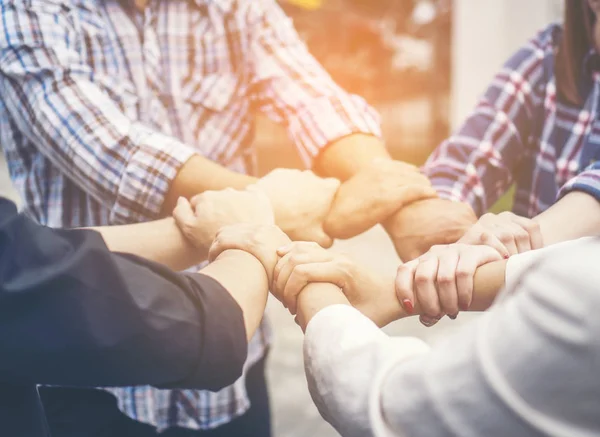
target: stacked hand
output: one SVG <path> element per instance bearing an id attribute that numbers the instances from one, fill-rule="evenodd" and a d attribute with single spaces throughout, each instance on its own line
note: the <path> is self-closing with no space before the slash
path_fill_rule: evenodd
<path id="1" fill-rule="evenodd" d="M 296 240 L 313 241 L 324 247 L 330 247 L 333 242 L 332 238 L 326 234 L 323 228 L 323 224 L 340 184 L 339 180 L 332 178 L 320 178 L 310 171 L 304 171 L 285 169 L 276 169 L 261 179 L 247 190 L 265 193 L 270 200 L 274 210 L 276 223 L 291 239 Z"/>
<path id="2" fill-rule="evenodd" d="M 273 211 L 268 197 L 263 193 L 256 191 L 239 191 L 232 189 L 227 189 L 220 191 L 207 191 L 194 197 L 189 202 L 184 198 L 179 199 L 173 215 L 179 227 L 188 240 L 198 249 L 207 252 L 217 233 L 221 227 L 237 223 L 270 224 L 274 223 Z"/>
<path id="3" fill-rule="evenodd" d="M 491 262 L 501 260 L 502 256 L 493 247 L 481 245 L 477 246 L 458 243 L 449 245 L 434 246 L 428 252 L 416 259 L 402 265 L 398 269 L 396 280 L 396 291 L 398 299 L 403 305 L 408 313 L 412 313 L 417 304 L 420 309 L 420 320 L 426 326 L 431 326 L 436 323 L 445 315 L 455 319 L 458 314 L 459 310 L 466 310 L 470 307 L 473 296 L 473 283 L 475 272 L 481 265 Z"/>
<path id="4" fill-rule="evenodd" d="M 435 245 L 455 243 L 466 233 L 477 220 L 475 214 L 468 204 L 436 198 L 415 202 L 403 208 L 383 223 L 384 227 L 390 236 L 398 254 L 403 261 L 410 261 L 421 255 Z"/>
<path id="5" fill-rule="evenodd" d="M 407 205 L 417 201 L 437 197 L 436 192 L 427 178 L 421 174 L 418 168 L 412 165 L 388 159 L 378 159 L 344 183 L 339 189 L 325 223 L 325 230 L 333 238 L 349 238 L 364 232 L 378 223 L 382 222 Z"/>
<path id="6" fill-rule="evenodd" d="M 481 245 L 486 245 L 492 247 L 500 254 L 506 258 L 512 255 L 544 247 L 542 236 L 539 225 L 534 221 L 530 219 L 516 215 L 511 212 L 503 212 L 499 214 L 488 213 L 482 216 L 465 234 L 459 241 L 466 244 Z"/>
<path id="7" fill-rule="evenodd" d="M 269 280 L 270 285 L 273 280 L 273 271 L 278 260 L 277 249 L 292 243 L 287 235 L 278 227 L 274 225 L 260 225 L 248 223 L 225 226 L 219 230 L 209 251 L 209 261 L 213 261 L 222 253 L 227 250 L 241 250 L 249 253 L 259 260 L 264 267 Z"/>

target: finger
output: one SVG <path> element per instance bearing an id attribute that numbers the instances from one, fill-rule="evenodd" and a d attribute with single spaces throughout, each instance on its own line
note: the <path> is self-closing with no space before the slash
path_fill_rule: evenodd
<path id="1" fill-rule="evenodd" d="M 424 315 L 420 315 L 419 318 L 420 323 L 429 328 L 433 326 L 439 322 L 440 318 L 432 318 Z"/>
<path id="2" fill-rule="evenodd" d="M 192 208 L 195 209 L 200 202 L 202 198 L 202 193 L 195 195 L 192 197 L 191 198 L 189 202 L 190 202 Z"/>
<path id="3" fill-rule="evenodd" d="M 342 269 L 334 262 L 324 262 L 322 263 L 315 263 L 299 265 L 294 268 L 285 286 L 283 293 L 283 302 L 292 314 L 296 314 L 297 310 L 297 297 L 304 288 L 310 283 L 318 282 L 334 284 L 343 289 L 346 278 Z"/>
<path id="4" fill-rule="evenodd" d="M 488 246 L 496 250 L 503 258 L 508 259 L 510 256 L 510 251 L 502 241 L 495 235 L 488 231 L 486 231 L 479 235 L 479 242 L 474 242 L 464 241 L 465 244 L 483 245 Z"/>
<path id="5" fill-rule="evenodd" d="M 323 227 L 319 227 L 315 232 L 312 239 L 316 243 L 323 248 L 330 248 L 333 244 L 334 240 L 327 234 L 325 232 L 322 228 Z"/>
<path id="6" fill-rule="evenodd" d="M 277 249 L 277 253 L 279 256 L 283 256 L 292 251 L 301 252 L 306 252 L 318 249 L 319 250 L 323 249 L 319 244 L 312 241 L 295 241 L 281 247 Z"/>
<path id="7" fill-rule="evenodd" d="M 460 309 L 464 311 L 469 309 L 472 303 L 474 288 L 473 290 L 474 276 L 478 267 L 484 264 L 495 261 L 500 260 L 500 256 L 496 251 L 492 250 L 475 251 L 465 248 L 460 254 L 456 269 L 456 279 L 458 298 L 458 304 Z"/>
<path id="8" fill-rule="evenodd" d="M 530 246 L 531 249 L 538 249 L 544 247 L 542 234 L 540 227 L 538 223 L 530 219 L 513 214 L 510 219 L 527 232 L 529 236 Z"/>
<path id="9" fill-rule="evenodd" d="M 531 245 L 529 233 L 521 226 L 515 222 L 511 221 L 505 224 L 507 230 L 512 233 L 518 252 L 519 253 L 523 253 L 531 250 Z"/>
<path id="10" fill-rule="evenodd" d="M 414 274 L 416 267 L 418 264 L 418 260 L 413 260 L 398 267 L 395 283 L 396 296 L 408 315 L 414 314 L 415 299 L 414 290 Z"/>
<path id="11" fill-rule="evenodd" d="M 400 208 L 420 200 L 437 197 L 437 191 L 430 186 L 412 184 L 403 186 L 398 192 L 398 197 L 397 201 Z"/>
<path id="12" fill-rule="evenodd" d="M 515 239 L 514 232 L 514 228 L 512 229 L 504 223 L 498 224 L 491 225 L 490 230 L 501 242 L 506 248 L 510 256 L 518 254 L 519 252 Z"/>
<path id="13" fill-rule="evenodd" d="M 435 286 L 435 282 L 437 278 L 439 263 L 438 257 L 430 257 L 425 260 L 420 262 L 416 269 L 414 278 L 416 298 L 420 305 L 421 309 L 421 313 L 432 318 L 438 317 L 441 312 L 439 297 Z"/>
<path id="14" fill-rule="evenodd" d="M 179 197 L 175 208 L 173 211 L 173 216 L 175 220 L 177 225 L 181 228 L 187 223 L 193 222 L 195 219 L 195 215 L 191 205 L 189 201 L 183 197 Z"/>
<path id="15" fill-rule="evenodd" d="M 437 283 L 438 293 L 441 309 L 445 313 L 453 317 L 457 315 L 459 311 L 458 300 L 458 291 L 456 281 L 456 271 L 459 259 L 459 252 L 456 250 L 449 250 L 447 254 L 443 255 L 439 259 L 439 263 L 437 275 Z"/>
<path id="16" fill-rule="evenodd" d="M 333 255 L 323 249 L 318 250 L 314 250 L 308 253 L 290 252 L 280 259 L 275 269 L 273 279 L 273 285 L 272 290 L 276 297 L 283 301 L 283 292 L 290 277 L 294 269 L 301 265 L 331 261 L 333 259 Z"/>
<path id="17" fill-rule="evenodd" d="M 226 241 L 222 239 L 216 238 L 213 242 L 209 250 L 208 257 L 208 262 L 213 262 L 219 255 L 227 250 L 238 249 L 243 250 L 238 244 L 234 244 L 234 242 L 228 240 Z"/>

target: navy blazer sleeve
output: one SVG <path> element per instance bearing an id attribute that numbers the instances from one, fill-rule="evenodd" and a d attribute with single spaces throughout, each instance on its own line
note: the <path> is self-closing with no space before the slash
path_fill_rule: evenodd
<path id="1" fill-rule="evenodd" d="M 11 202 L 0 198 L 0 357 L 0 383 L 81 386 L 155 385 L 161 387 L 180 387 L 216 390 L 232 383 L 240 376 L 247 352 L 247 342 L 241 309 L 221 285 L 205 275 L 176 273 L 161 265 L 128 255 L 110 253 L 99 233 L 88 230 L 56 230 L 39 225 L 19 213 Z"/>

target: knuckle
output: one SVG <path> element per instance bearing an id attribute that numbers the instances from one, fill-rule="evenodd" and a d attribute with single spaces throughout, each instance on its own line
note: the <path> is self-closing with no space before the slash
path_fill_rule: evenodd
<path id="1" fill-rule="evenodd" d="M 457 269 L 455 273 L 455 277 L 463 279 L 467 278 L 473 274 L 469 271 L 464 269 Z"/>
<path id="2" fill-rule="evenodd" d="M 417 285 L 424 285 L 432 281 L 432 278 L 428 275 L 424 273 L 417 272 L 415 275 L 414 280 Z"/>
<path id="3" fill-rule="evenodd" d="M 498 232 L 496 236 L 500 241 L 504 243 L 508 243 L 514 240 L 514 235 L 506 230 L 502 230 Z"/>
<path id="4" fill-rule="evenodd" d="M 437 282 L 441 285 L 449 285 L 454 283 L 454 277 L 445 274 L 443 275 L 438 275 L 437 280 Z"/>

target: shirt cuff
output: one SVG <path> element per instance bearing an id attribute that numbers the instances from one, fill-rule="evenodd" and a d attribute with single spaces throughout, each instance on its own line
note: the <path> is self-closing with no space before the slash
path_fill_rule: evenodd
<path id="1" fill-rule="evenodd" d="M 596 200 L 600 201 L 600 162 L 596 162 L 587 168 L 581 173 L 573 178 L 564 185 L 559 192 L 558 199 L 559 200 L 567 194 L 574 191 L 583 191 L 594 197 Z"/>
<path id="2" fill-rule="evenodd" d="M 343 95 L 331 96 L 313 99 L 310 104 L 297 109 L 289 124 L 288 133 L 298 149 L 303 161 L 308 167 L 312 166 L 313 161 L 327 145 L 344 137 L 354 134 L 366 134 L 381 137 L 380 118 L 376 110 L 369 105 L 365 100 L 357 95 Z"/>
<path id="3" fill-rule="evenodd" d="M 232 384 L 241 377 L 248 352 L 248 344 L 242 309 L 231 295 L 219 282 L 208 276 L 194 273 L 184 273 L 197 293 L 195 297 L 198 303 L 197 307 L 202 308 L 202 340 L 199 346 L 201 353 L 195 370 L 180 387 L 196 387 L 216 391 Z"/>
<path id="4" fill-rule="evenodd" d="M 190 147 L 166 135 L 150 131 L 146 131 L 131 140 L 138 146 L 128 161 L 119 185 L 116 201 L 112 209 L 110 219 L 112 224 L 120 224 L 153 220 L 159 217 L 164 201 L 173 181 L 180 169 L 196 152 Z"/>

